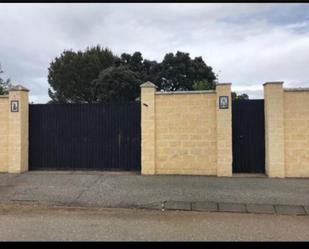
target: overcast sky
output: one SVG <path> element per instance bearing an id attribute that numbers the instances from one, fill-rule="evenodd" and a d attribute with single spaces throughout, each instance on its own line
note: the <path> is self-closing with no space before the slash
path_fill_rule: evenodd
<path id="1" fill-rule="evenodd" d="M 140 51 L 146 59 L 161 61 L 166 53 L 180 51 L 189 52 L 192 57 L 202 56 L 207 65 L 213 67 L 214 72 L 219 75 L 219 82 L 232 82 L 232 90 L 240 93 L 247 92 L 251 98 L 259 98 L 263 97 L 262 84 L 267 81 L 285 81 L 285 87 L 309 87 L 309 4 L 241 4 L 217 3 L 192 4 L 118 3 L 103 3 L 41 4 L 1 3 L 0 8 L 0 62 L 5 73 L 4 78 L 10 77 L 13 83 L 21 84 L 30 89 L 30 100 L 36 103 L 44 103 L 49 100 L 47 90 L 49 86 L 47 80 L 49 63 L 66 49 L 83 50 L 88 46 L 100 45 L 109 48 L 115 53 L 119 55 L 124 52 L 131 53 L 135 51 Z"/>

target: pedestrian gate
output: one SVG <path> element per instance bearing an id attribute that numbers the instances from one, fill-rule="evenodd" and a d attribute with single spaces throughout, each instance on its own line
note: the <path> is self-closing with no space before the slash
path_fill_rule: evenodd
<path id="1" fill-rule="evenodd" d="M 141 136 L 140 115 L 141 111 L 139 102 L 132 102 L 128 103 L 94 104 L 31 104 L 29 107 L 29 169 L 92 169 L 105 170 L 109 169 L 124 170 L 140 170 L 141 164 Z"/>
<path id="2" fill-rule="evenodd" d="M 233 166 L 233 173 L 265 173 L 265 142 L 264 119 L 264 100 L 235 100 L 232 104 L 232 132 Z"/>

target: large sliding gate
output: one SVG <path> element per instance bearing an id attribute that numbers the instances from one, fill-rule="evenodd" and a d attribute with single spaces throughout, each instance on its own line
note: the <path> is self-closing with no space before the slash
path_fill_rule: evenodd
<path id="1" fill-rule="evenodd" d="M 141 111 L 139 102 L 129 102 L 131 103 L 91 104 L 31 104 L 29 107 L 29 169 L 79 169 L 120 170 L 140 170 L 141 164 Z"/>
<path id="2" fill-rule="evenodd" d="M 233 168 L 233 173 L 265 173 L 265 143 L 264 100 L 235 100 L 232 104 L 232 128 Z"/>

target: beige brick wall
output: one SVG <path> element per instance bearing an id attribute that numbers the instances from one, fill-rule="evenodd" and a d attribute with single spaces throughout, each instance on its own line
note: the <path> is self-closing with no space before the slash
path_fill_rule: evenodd
<path id="1" fill-rule="evenodd" d="M 216 122 L 217 126 L 217 176 L 232 176 L 232 115 L 231 92 L 231 83 L 226 83 L 224 84 L 220 84 L 216 86 L 216 92 L 217 98 L 216 102 L 217 118 Z M 228 96 L 229 100 L 229 109 L 219 109 L 219 96 Z"/>
<path id="2" fill-rule="evenodd" d="M 284 112 L 283 89 L 283 82 L 268 82 L 264 84 L 264 101 L 265 123 L 265 150 L 266 174 L 270 177 L 285 177 L 284 150 Z"/>
<path id="3" fill-rule="evenodd" d="M 8 124 L 9 104 L 9 100 L 8 96 L 0 96 L 0 172 L 7 172 L 8 170 Z"/>
<path id="4" fill-rule="evenodd" d="M 155 105 L 156 143 L 155 147 L 156 155 L 156 173 L 161 174 L 183 174 L 216 175 L 217 146 L 216 139 L 216 92 L 206 93 L 187 93 L 159 94 L 158 92 L 155 96 Z"/>
<path id="5" fill-rule="evenodd" d="M 155 86 L 150 82 L 145 82 L 141 87 L 142 90 L 141 93 L 141 134 L 142 139 L 141 144 L 141 159 L 143 167 L 142 168 L 142 174 L 149 175 L 155 174 Z"/>
<path id="6" fill-rule="evenodd" d="M 285 160 L 285 168 L 287 177 L 309 177 L 309 90 L 305 91 L 284 91 L 284 126 Z"/>
<path id="7" fill-rule="evenodd" d="M 21 86 L 17 86 L 11 89 L 8 96 L 0 96 L 0 172 L 18 173 L 23 172 L 28 170 L 28 127 L 29 123 L 28 114 L 29 105 L 28 100 L 28 90 Z M 19 112 L 11 112 L 10 107 L 10 103 L 14 100 L 19 100 Z"/>
<path id="8" fill-rule="evenodd" d="M 8 118 L 9 122 L 8 135 L 8 173 L 20 173 L 28 170 L 28 122 L 29 124 L 28 118 L 29 114 L 28 109 L 29 109 L 28 96 L 28 90 L 20 86 L 19 86 L 9 92 L 9 102 L 15 100 L 19 101 L 19 112 L 9 112 Z"/>
<path id="9" fill-rule="evenodd" d="M 264 84 L 265 118 L 265 133 L 266 145 L 265 149 L 266 155 L 266 172 L 269 177 L 309 177 L 309 89 L 283 89 L 283 82 L 270 82 Z"/>
<path id="10" fill-rule="evenodd" d="M 142 174 L 176 174 L 199 175 L 209 175 L 232 176 L 232 154 L 231 121 L 230 84 L 223 84 L 217 85 L 217 91 L 159 92 L 155 92 L 155 85 L 149 82 L 145 82 L 141 87 L 142 127 Z M 218 100 L 221 95 L 229 97 L 229 109 L 225 110 L 218 107 Z M 218 140 L 220 144 L 218 147 Z"/>

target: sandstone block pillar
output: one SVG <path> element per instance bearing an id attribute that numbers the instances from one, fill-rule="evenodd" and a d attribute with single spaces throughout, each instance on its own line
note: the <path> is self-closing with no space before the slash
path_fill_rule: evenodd
<path id="1" fill-rule="evenodd" d="M 145 82 L 145 83 L 141 85 L 141 135 L 142 139 L 141 148 L 141 171 L 143 175 L 153 175 L 156 173 L 155 150 L 155 95 L 156 87 L 153 83 L 149 82 Z"/>
<path id="2" fill-rule="evenodd" d="M 8 173 L 20 173 L 28 170 L 28 137 L 29 111 L 28 94 L 29 90 L 19 85 L 10 89 L 9 93 L 9 97 L 8 134 Z"/>
<path id="3" fill-rule="evenodd" d="M 263 85 L 264 87 L 264 101 L 265 123 L 265 164 L 266 174 L 270 177 L 285 177 L 284 152 L 284 101 L 283 82 L 267 82 Z"/>
<path id="4" fill-rule="evenodd" d="M 231 88 L 231 83 L 222 83 L 216 85 L 216 107 L 217 113 L 216 111 L 217 119 L 217 176 L 232 176 L 232 120 L 231 113 L 232 115 Z M 228 100 L 227 105 L 227 109 L 226 107 L 220 108 L 220 104 L 219 102 L 221 97 Z"/>

